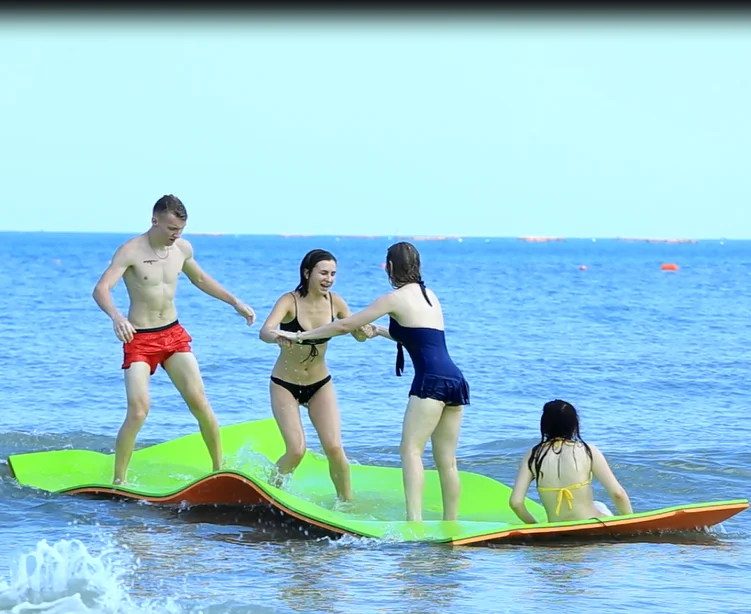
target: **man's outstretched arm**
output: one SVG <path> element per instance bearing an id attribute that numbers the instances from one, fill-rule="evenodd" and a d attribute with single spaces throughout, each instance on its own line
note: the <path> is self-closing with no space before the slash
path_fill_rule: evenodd
<path id="1" fill-rule="evenodd" d="M 221 284 L 205 272 L 199 265 L 195 259 L 192 246 L 188 241 L 183 240 L 181 247 L 186 256 L 182 269 L 190 281 L 194 285 L 203 292 L 234 307 L 236 311 L 248 321 L 249 326 L 255 321 L 255 313 L 251 308 L 221 286 Z"/>

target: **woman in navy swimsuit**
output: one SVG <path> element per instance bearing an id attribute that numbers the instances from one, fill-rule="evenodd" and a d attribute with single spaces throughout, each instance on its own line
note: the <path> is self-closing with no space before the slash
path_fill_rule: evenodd
<path id="1" fill-rule="evenodd" d="M 391 246 L 387 252 L 386 271 L 395 290 L 377 299 L 365 309 L 353 315 L 302 333 L 279 333 L 299 343 L 322 337 L 328 338 L 349 333 L 386 315 L 390 317 L 389 328 L 375 326 L 378 335 L 397 341 L 396 375 L 401 375 L 404 365 L 403 347 L 409 354 L 415 370 L 404 420 L 400 452 L 402 461 L 407 513 L 407 521 L 422 521 L 422 497 L 424 478 L 422 458 L 428 439 L 432 440 L 433 455 L 440 476 L 444 520 L 457 520 L 460 484 L 456 462 L 456 451 L 463 407 L 469 404 L 469 386 L 462 373 L 450 358 L 446 345 L 442 309 L 436 296 L 422 281 L 419 252 L 411 243 L 401 242 Z"/>
<path id="2" fill-rule="evenodd" d="M 291 335 L 340 318 L 346 318 L 351 313 L 344 299 L 330 291 L 336 276 L 336 259 L 329 251 L 317 249 L 307 253 L 300 264 L 300 283 L 294 291 L 286 293 L 279 298 L 260 330 L 259 337 L 263 342 L 280 345 L 280 353 L 271 373 L 270 394 L 273 414 L 278 424 L 286 446 L 285 454 L 276 462 L 280 475 L 292 473 L 302 460 L 306 447 L 304 432 L 298 406 L 307 406 L 311 421 L 317 432 L 323 449 L 328 459 L 331 478 L 340 499 L 349 501 L 352 497 L 349 464 L 342 446 L 339 410 L 333 384 L 325 360 L 327 338 L 313 338 L 300 347 L 285 337 L 285 333 Z M 351 333 L 359 342 L 376 335 L 374 327 L 367 326 L 354 328 Z"/>

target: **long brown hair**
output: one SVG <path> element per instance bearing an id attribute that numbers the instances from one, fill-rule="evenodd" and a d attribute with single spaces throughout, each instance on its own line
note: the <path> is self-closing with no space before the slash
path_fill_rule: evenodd
<path id="1" fill-rule="evenodd" d="M 387 252 L 386 263 L 386 267 L 390 282 L 393 287 L 398 288 L 411 283 L 422 283 L 420 254 L 416 248 L 410 242 L 399 242 L 389 247 Z"/>

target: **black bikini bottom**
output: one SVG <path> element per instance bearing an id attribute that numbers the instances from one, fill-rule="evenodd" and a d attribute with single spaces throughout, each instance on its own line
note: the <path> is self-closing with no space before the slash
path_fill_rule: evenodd
<path id="1" fill-rule="evenodd" d="M 316 392 L 331 380 L 331 375 L 329 375 L 325 378 L 312 384 L 306 385 L 301 385 L 290 383 L 275 377 L 271 376 L 271 381 L 289 391 L 298 402 L 301 405 L 306 406 Z"/>

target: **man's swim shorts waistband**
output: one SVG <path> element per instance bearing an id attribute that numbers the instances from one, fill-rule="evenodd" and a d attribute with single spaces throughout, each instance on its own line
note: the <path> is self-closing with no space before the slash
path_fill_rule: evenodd
<path id="1" fill-rule="evenodd" d="M 179 320 L 176 320 L 169 324 L 153 328 L 143 329 L 135 329 L 136 333 L 150 333 L 161 332 L 173 327 L 179 324 Z"/>

